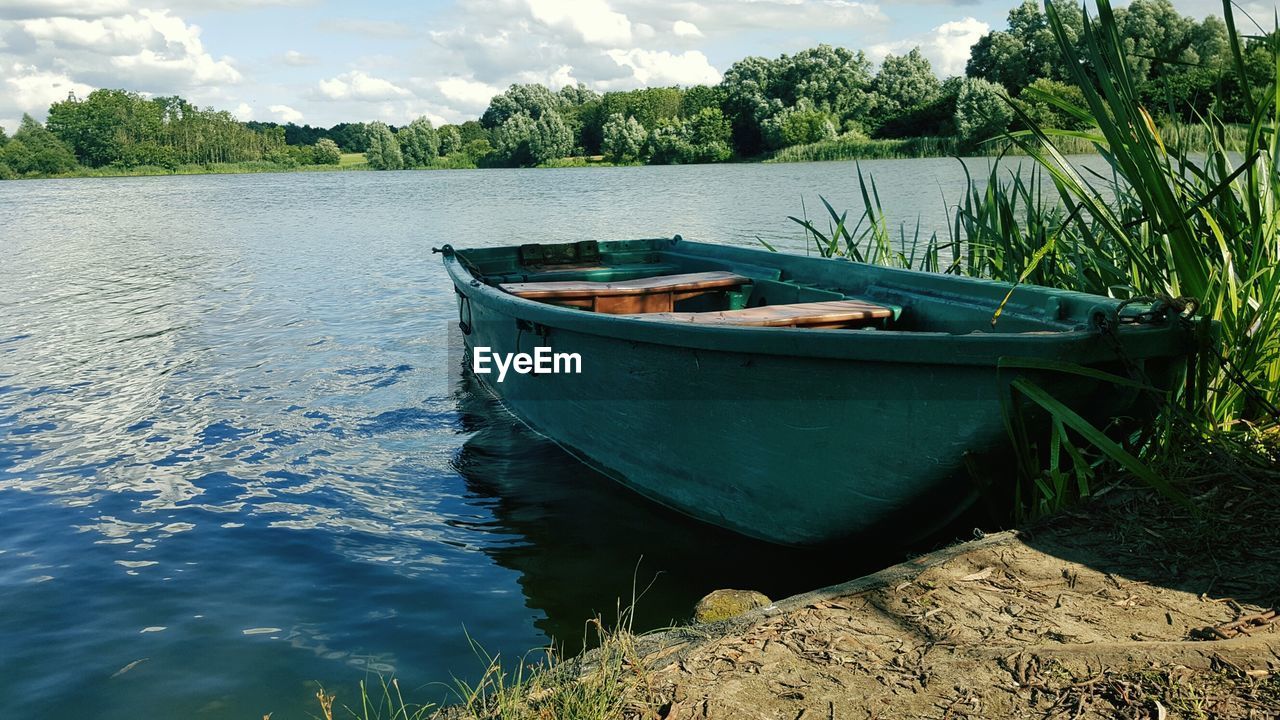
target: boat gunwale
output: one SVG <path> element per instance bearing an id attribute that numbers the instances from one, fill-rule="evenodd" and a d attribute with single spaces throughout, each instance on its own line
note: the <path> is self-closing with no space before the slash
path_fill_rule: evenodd
<path id="1" fill-rule="evenodd" d="M 457 292 L 474 304 L 476 294 L 494 309 L 514 319 L 538 324 L 548 328 L 620 340 L 710 351 L 908 364 L 979 366 L 995 367 L 1001 358 L 1016 357 L 1067 359 L 1081 363 L 1117 361 L 1116 347 L 1096 329 L 1087 328 L 1005 333 L 972 332 L 963 334 L 909 330 L 841 330 L 786 327 L 734 326 L 670 322 L 597 314 L 522 298 L 485 283 L 466 267 L 454 251 L 445 253 L 444 263 Z M 1131 359 L 1182 356 L 1190 351 L 1189 334 L 1177 322 L 1169 321 L 1160 325 L 1124 325 L 1115 336 Z M 1078 292 L 1045 288 L 1053 292 L 1089 298 L 1101 306 L 1119 307 L 1120 300 Z M 1008 288 L 1011 284 L 972 278 L 949 278 Z"/>

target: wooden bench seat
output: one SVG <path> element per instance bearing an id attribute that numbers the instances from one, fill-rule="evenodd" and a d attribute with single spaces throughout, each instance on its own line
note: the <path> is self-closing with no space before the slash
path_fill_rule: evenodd
<path id="1" fill-rule="evenodd" d="M 841 300 L 764 306 L 735 310 L 696 313 L 668 312 L 647 313 L 627 315 L 634 319 L 716 325 L 817 328 L 851 328 L 868 326 L 876 321 L 891 318 L 894 314 L 892 308 L 863 301 Z"/>
<path id="2" fill-rule="evenodd" d="M 634 313 L 671 313 L 677 301 L 718 290 L 733 289 L 752 282 L 750 278 L 722 271 L 656 276 L 609 282 L 576 281 L 529 282 L 500 284 L 501 289 L 519 297 L 563 305 L 586 308 L 596 312 L 613 314 Z"/>

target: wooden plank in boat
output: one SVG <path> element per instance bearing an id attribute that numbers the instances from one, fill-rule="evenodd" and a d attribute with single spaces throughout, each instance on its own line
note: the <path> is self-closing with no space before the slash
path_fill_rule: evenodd
<path id="1" fill-rule="evenodd" d="M 863 301 L 846 299 L 831 301 L 777 305 L 713 312 L 688 313 L 666 312 L 637 314 L 626 316 L 637 319 L 715 325 L 733 325 L 781 327 L 828 328 L 844 328 L 864 326 L 876 320 L 892 318 L 893 312 L 892 308 Z"/>
<path id="2" fill-rule="evenodd" d="M 706 272 L 656 276 L 609 282 L 577 281 L 530 282 L 501 284 L 502 289 L 517 296 L 531 299 L 550 300 L 607 296 L 636 295 L 707 290 L 738 286 L 752 282 L 749 278 L 726 271 Z"/>

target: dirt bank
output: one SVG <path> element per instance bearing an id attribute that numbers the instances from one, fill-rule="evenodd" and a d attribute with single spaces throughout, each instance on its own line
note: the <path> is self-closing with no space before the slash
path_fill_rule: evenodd
<path id="1" fill-rule="evenodd" d="M 793 598 L 718 625 L 679 629 L 642 639 L 645 697 L 636 714 L 669 718 L 796 718 L 1133 717 L 1280 717 L 1280 633 L 1272 610 L 1280 600 L 1280 491 L 1274 473 L 1264 472 L 1207 485 L 1194 500 L 1197 512 L 1156 500 L 1146 491 L 1119 491 L 1033 532 L 1005 533 L 943 550 L 849 583 Z"/>

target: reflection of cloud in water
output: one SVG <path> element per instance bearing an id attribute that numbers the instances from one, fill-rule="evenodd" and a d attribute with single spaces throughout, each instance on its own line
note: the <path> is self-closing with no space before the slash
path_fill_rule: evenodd
<path id="1" fill-rule="evenodd" d="M 133 523 L 121 520 L 113 516 L 100 516 L 95 523 L 74 526 L 78 531 L 83 532 L 95 531 L 101 534 L 108 540 L 122 540 L 129 541 L 131 536 L 145 533 L 161 525 L 157 522 L 139 522 Z"/>
<path id="2" fill-rule="evenodd" d="M 401 534 L 420 542 L 438 542 L 451 534 L 436 507 L 447 469 L 447 453 L 423 451 L 434 445 L 453 445 L 453 410 L 447 399 L 423 394 L 429 375 L 419 364 L 432 356 L 415 347 L 414 362 L 362 363 L 365 343 L 382 344 L 406 331 L 404 326 L 345 327 L 341 337 L 325 319 L 340 309 L 316 306 L 291 293 L 272 291 L 239 246 L 211 246 L 178 254 L 126 240 L 127 250 L 88 258 L 51 254 L 18 255 L 30 266 L 11 269 L 28 277 L 64 275 L 62 266 L 96 264 L 97 274 L 71 274 L 21 297 L 0 291 L 0 300 L 41 335 L 3 333 L 7 350 L 0 412 L 22 418 L 22 427 L 4 433 L 0 489 L 39 492 L 69 507 L 97 507 L 111 511 L 78 529 L 101 533 L 103 543 L 125 544 L 146 535 L 150 547 L 199 523 L 188 516 L 159 523 L 125 521 L 119 517 L 195 512 L 257 517 L 270 527 L 348 531 L 379 537 Z M 396 304 L 394 294 L 378 301 Z"/>
<path id="3" fill-rule="evenodd" d="M 0 488 L 52 493 L 67 505 L 106 505 L 145 514 L 190 510 L 260 518 L 271 527 L 302 529 L 330 528 L 378 536 L 407 537 L 419 542 L 438 542 L 456 535 L 438 510 L 442 466 L 447 467 L 447 452 L 417 452 L 432 441 L 422 433 L 436 433 L 455 443 L 450 413 L 437 409 L 445 405 L 440 398 L 425 398 L 438 408 L 398 408 L 369 415 L 328 413 L 324 428 L 315 429 L 302 425 L 284 430 L 259 431 L 242 428 L 233 421 L 216 421 L 189 432 L 177 427 L 164 428 L 164 441 L 123 442 L 115 459 L 93 473 L 65 474 L 58 461 L 74 455 L 80 461 L 82 449 L 55 443 L 0 478 Z M 96 522 L 78 526 L 83 531 L 98 531 L 106 542 L 122 543 L 158 528 L 169 535 L 194 529 L 194 522 L 127 522 L 105 515 Z M 334 447 L 334 432 L 363 438 L 345 447 Z M 275 416 L 275 421 L 309 420 L 296 411 Z M 153 434 L 162 421 L 153 421 L 144 428 Z M 405 366 L 397 366 L 396 374 L 409 372 Z"/>
<path id="4" fill-rule="evenodd" d="M 242 635 L 255 640 L 282 641 L 287 642 L 292 648 L 305 651 L 317 658 L 332 662 L 339 662 L 362 671 L 380 673 L 389 677 L 396 673 L 397 660 L 395 655 L 390 653 L 371 653 L 361 648 L 344 649 L 331 646 L 332 637 L 309 625 L 299 625 L 285 631 L 280 628 L 268 627 L 250 628 L 242 630 Z"/>

